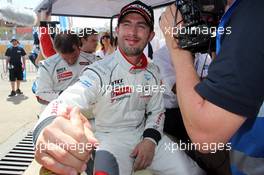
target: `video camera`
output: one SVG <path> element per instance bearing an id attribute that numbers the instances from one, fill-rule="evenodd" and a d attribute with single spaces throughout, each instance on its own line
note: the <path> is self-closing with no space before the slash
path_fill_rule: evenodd
<path id="1" fill-rule="evenodd" d="M 177 11 L 175 17 L 175 21 L 177 18 L 178 9 L 182 15 L 184 24 L 178 29 L 177 24 L 173 27 L 176 27 L 177 31 L 173 36 L 178 39 L 180 48 L 188 50 L 194 53 L 200 52 L 202 53 L 215 51 L 217 26 L 225 10 L 226 0 L 176 0 Z"/>

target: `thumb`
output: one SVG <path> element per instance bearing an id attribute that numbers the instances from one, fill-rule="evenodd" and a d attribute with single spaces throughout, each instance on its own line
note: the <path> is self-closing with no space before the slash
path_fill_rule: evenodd
<path id="1" fill-rule="evenodd" d="M 91 125 L 89 120 L 81 113 L 83 112 L 80 112 L 82 122 L 83 122 L 84 127 L 88 127 L 86 128 L 92 129 L 92 125 Z"/>
<path id="2" fill-rule="evenodd" d="M 83 127 L 82 117 L 80 111 L 78 107 L 74 107 L 70 112 L 70 120 L 73 125 L 80 128 L 84 128 Z"/>
<path id="3" fill-rule="evenodd" d="M 95 147 L 96 147 L 100 144 L 98 144 L 98 140 L 95 137 L 92 130 L 92 127 L 89 120 L 80 112 L 80 114 L 79 114 L 81 118 L 84 128 L 84 132 L 87 138 L 89 143 L 90 143 Z"/>
<path id="4" fill-rule="evenodd" d="M 138 146 L 136 146 L 130 155 L 130 157 L 135 158 L 137 157 L 138 151 Z"/>
<path id="5" fill-rule="evenodd" d="M 80 109 L 76 107 L 75 107 L 71 110 L 70 115 L 70 120 L 73 125 L 77 127 L 79 127 L 83 129 L 86 137 L 89 143 L 90 143 L 94 146 L 98 145 L 98 142 L 90 128 L 88 127 L 89 123 L 87 119 L 84 117 L 80 111 Z"/>
<path id="6" fill-rule="evenodd" d="M 69 106 L 67 106 L 66 109 L 59 112 L 58 115 L 64 117 L 66 119 L 70 120 L 70 112 L 72 111 L 73 107 Z"/>
<path id="7" fill-rule="evenodd" d="M 66 113 L 69 114 L 70 114 L 71 110 L 72 112 L 73 107 L 71 106 L 67 106 L 66 109 Z"/>

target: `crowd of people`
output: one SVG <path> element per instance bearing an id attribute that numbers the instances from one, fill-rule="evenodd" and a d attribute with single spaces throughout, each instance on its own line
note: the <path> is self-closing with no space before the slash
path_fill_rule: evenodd
<path id="1" fill-rule="evenodd" d="M 152 60 L 147 56 L 143 52 L 155 35 L 153 8 L 137 0 L 121 8 L 115 30 L 117 39 L 113 40 L 108 32 L 99 33 L 92 28 L 84 28 L 81 35 L 69 32 L 56 34 L 55 38 L 44 32 L 39 36 L 41 52 L 45 59 L 38 63 L 38 72 L 36 80 L 36 96 L 38 101 L 42 106 L 40 117 L 34 129 L 35 159 L 46 168 L 57 174 L 74 175 L 84 171 L 88 174 L 113 175 L 129 175 L 139 170 L 147 169 L 154 174 L 173 175 L 219 175 L 240 175 L 244 174 L 255 175 L 264 173 L 264 145 L 262 132 L 264 124 L 264 108 L 262 104 L 264 99 L 264 86 L 263 79 L 264 53 L 262 29 L 264 23 L 261 18 L 263 2 L 258 0 L 247 1 L 243 0 L 228 1 L 226 12 L 220 22 L 220 26 L 232 28 L 232 34 L 217 34 L 216 59 L 212 53 L 192 53 L 179 47 L 178 42 L 166 29 L 173 28 L 175 24 L 182 20 L 182 16 L 178 14 L 176 20 L 173 12 L 180 13 L 174 4 L 167 7 L 160 17 L 159 24 L 166 42 L 164 46 L 152 54 Z M 19 84 L 25 63 L 20 61 L 26 54 L 24 50 L 17 47 L 17 40 L 12 39 L 13 47 L 6 52 L 12 90 L 10 96 L 22 93 Z M 47 23 L 41 23 L 41 28 L 48 28 Z M 98 41 L 101 46 L 100 50 L 96 51 Z M 198 146 L 188 148 L 188 144 Z M 180 149 L 181 145 L 185 145 L 185 149 Z M 15 81 L 18 82 L 15 90 Z"/>

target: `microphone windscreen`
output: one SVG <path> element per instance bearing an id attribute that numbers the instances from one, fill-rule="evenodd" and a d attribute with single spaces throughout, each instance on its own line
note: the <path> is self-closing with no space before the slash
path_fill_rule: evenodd
<path id="1" fill-rule="evenodd" d="M 23 8 L 16 7 L 10 4 L 0 5 L 0 19 L 2 19 L 5 21 L 13 23 L 24 26 L 33 26 L 35 25 L 37 21 L 37 17 L 36 13 L 32 10 Z"/>

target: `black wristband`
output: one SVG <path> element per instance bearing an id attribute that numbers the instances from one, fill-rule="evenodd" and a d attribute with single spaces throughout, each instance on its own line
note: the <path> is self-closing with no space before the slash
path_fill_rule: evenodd
<path id="1" fill-rule="evenodd" d="M 144 138 L 149 137 L 155 140 L 155 141 L 158 146 L 158 142 L 161 140 L 161 136 L 160 132 L 152 128 L 150 128 L 146 129 L 143 133 L 143 136 Z"/>

